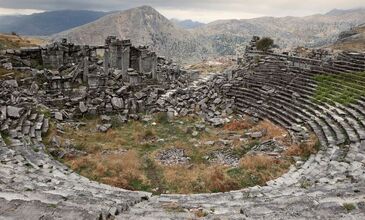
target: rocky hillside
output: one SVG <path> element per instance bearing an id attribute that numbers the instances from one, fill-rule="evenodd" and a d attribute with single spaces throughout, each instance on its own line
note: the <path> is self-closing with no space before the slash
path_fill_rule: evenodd
<path id="1" fill-rule="evenodd" d="M 252 19 L 234 20 L 223 20 L 210 23 L 193 31 L 198 35 L 207 37 L 215 40 L 218 52 L 234 52 L 238 46 L 250 39 L 253 35 L 264 36 L 271 36 L 279 46 L 283 48 L 296 46 L 300 45 L 310 47 L 314 47 L 326 45 L 335 42 L 339 34 L 343 31 L 347 30 L 351 27 L 358 25 L 364 22 L 365 18 L 365 9 L 359 9 L 357 10 L 334 10 L 324 15 L 315 15 L 304 17 L 282 17 L 280 18 L 266 17 Z"/>
<path id="2" fill-rule="evenodd" d="M 365 19 L 365 9 L 347 10 L 335 10 L 323 15 L 315 15 L 304 17 L 284 17 L 280 18 L 266 17 L 252 19 L 232 20 L 223 20 L 217 21 L 192 29 L 184 29 L 179 27 L 152 8 L 148 6 L 144 6 L 125 11 L 114 13 L 103 17 L 91 23 L 58 34 L 53 38 L 58 38 L 65 37 L 77 43 L 94 44 L 102 44 L 106 36 L 111 35 L 115 35 L 121 38 L 130 38 L 133 44 L 142 44 L 151 46 L 158 54 L 173 58 L 179 61 L 195 61 L 204 58 L 213 56 L 232 55 L 242 52 L 246 43 L 255 35 L 272 37 L 281 48 L 286 48 L 300 45 L 310 47 L 317 47 L 331 44 L 336 41 L 340 33 L 362 23 Z"/>
<path id="3" fill-rule="evenodd" d="M 14 35 L 0 34 L 0 50 L 9 49 L 14 49 L 22 47 L 29 47 L 46 44 L 46 41 L 42 39 L 35 38 L 29 37 L 25 37 Z"/>
<path id="4" fill-rule="evenodd" d="M 169 57 L 172 57 L 179 61 L 184 60 L 191 60 L 203 58 L 208 53 L 212 54 L 212 47 L 210 42 L 206 42 L 194 37 L 194 35 L 185 29 L 178 27 L 151 7 L 145 6 L 136 8 L 111 14 L 103 17 L 94 22 L 57 34 L 54 38 L 67 38 L 73 42 L 84 44 L 98 45 L 103 44 L 107 36 L 114 35 L 123 39 L 131 39 L 133 45 L 148 45 L 159 54 Z"/>
<path id="5" fill-rule="evenodd" d="M 345 50 L 360 51 L 364 51 L 365 49 L 365 24 L 363 24 L 346 31 L 345 31 L 340 34 L 338 39 L 332 47 L 335 49 Z"/>

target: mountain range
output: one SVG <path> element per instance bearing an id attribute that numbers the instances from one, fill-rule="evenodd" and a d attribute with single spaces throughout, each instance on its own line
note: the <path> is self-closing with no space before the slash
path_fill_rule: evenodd
<path id="1" fill-rule="evenodd" d="M 227 55 L 233 55 L 242 52 L 244 47 L 253 35 L 272 37 L 281 48 L 285 48 L 297 46 L 318 47 L 330 44 L 336 41 L 340 33 L 358 25 L 365 21 L 365 9 L 347 10 L 334 10 L 324 15 L 320 14 L 303 17 L 264 17 L 251 19 L 229 20 L 221 20 L 209 23 L 193 29 L 185 29 L 177 25 L 166 18 L 153 8 L 148 6 L 144 6 L 107 15 L 95 21 L 88 24 L 65 31 L 54 36 L 55 39 L 65 37 L 77 43 L 96 44 L 102 44 L 106 36 L 111 34 L 123 38 L 130 38 L 134 44 L 140 44 L 149 45 L 160 54 L 173 58 L 179 61 L 185 61 L 189 62 L 208 57 Z"/>
<path id="2" fill-rule="evenodd" d="M 14 32 L 21 35 L 34 35 L 43 36 L 55 34 L 64 31 L 96 20 L 111 12 L 90 11 L 84 10 L 62 10 L 60 11 L 54 11 L 31 14 L 32 15 L 16 15 L 0 16 L 0 32 L 5 33 L 10 33 Z"/>
<path id="3" fill-rule="evenodd" d="M 189 20 L 181 21 L 174 19 L 169 20 L 151 7 L 146 6 L 115 12 L 66 11 L 67 13 L 48 12 L 52 15 L 63 14 L 70 13 L 68 22 L 62 22 L 61 18 L 56 21 L 42 18 L 43 23 L 31 22 L 32 14 L 26 23 L 18 26 L 20 29 L 11 28 L 16 32 L 23 33 L 42 33 L 36 30 L 42 29 L 43 33 L 38 35 L 51 35 L 50 40 L 56 40 L 62 38 L 67 38 L 75 43 L 97 45 L 103 44 L 106 37 L 112 35 L 125 39 L 130 39 L 134 45 L 148 45 L 160 55 L 172 58 L 180 62 L 185 62 L 189 63 L 214 56 L 233 55 L 242 52 L 252 36 L 268 36 L 274 39 L 275 43 L 282 48 L 288 48 L 297 46 L 318 47 L 329 45 L 337 41 L 339 34 L 365 22 L 365 9 L 360 9 L 343 10 L 335 9 L 325 14 L 319 14 L 303 17 L 264 17 L 249 19 L 242 19 L 220 20 L 205 24 Z M 2 25 L 0 16 L 0 33 L 7 25 Z M 37 16 L 44 16 L 48 13 L 42 13 Z"/>
<path id="4" fill-rule="evenodd" d="M 190 19 L 184 20 L 174 19 L 170 19 L 173 23 L 182 28 L 188 29 L 192 29 L 200 27 L 204 25 L 205 25 L 205 23 L 197 22 L 199 21 L 194 21 Z"/>
<path id="5" fill-rule="evenodd" d="M 73 42 L 82 44 L 99 45 L 103 44 L 107 36 L 114 35 L 122 39 L 130 39 L 134 45 L 148 45 L 159 54 L 164 56 L 173 58 L 179 62 L 186 61 L 188 62 L 204 58 L 213 54 L 212 46 L 209 40 L 205 41 L 198 37 L 190 31 L 180 27 L 175 24 L 151 7 L 147 6 L 135 8 L 107 15 L 93 22 L 65 31 L 53 36 L 54 39 L 66 38 Z"/>

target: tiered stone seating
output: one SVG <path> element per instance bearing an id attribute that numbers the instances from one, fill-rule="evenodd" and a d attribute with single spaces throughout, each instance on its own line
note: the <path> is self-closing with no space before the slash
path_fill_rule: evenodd
<path id="1" fill-rule="evenodd" d="M 150 193 L 128 191 L 91 181 L 71 171 L 65 166 L 52 158 L 45 152 L 45 148 L 42 142 L 42 133 L 46 133 L 48 128 L 48 121 L 43 114 L 34 114 L 29 110 L 24 113 L 20 118 L 9 125 L 10 137 L 6 137 L 11 143 L 6 144 L 4 139 L 0 134 L 0 218 L 17 218 L 21 219 L 25 216 L 29 219 L 37 219 L 43 216 L 47 219 L 59 218 L 62 219 L 94 219 L 98 217 L 106 219 L 109 216 L 118 214 L 126 210 L 137 203 L 149 198 Z"/>
<path id="2" fill-rule="evenodd" d="M 304 59 L 300 61 L 311 67 L 306 69 L 289 65 L 289 61 L 282 56 L 270 56 L 261 61 L 249 71 L 238 71 L 239 79 L 235 79 L 227 95 L 234 98 L 237 112 L 251 115 L 261 118 L 267 118 L 289 130 L 293 137 L 309 130 L 313 131 L 318 137 L 321 147 L 318 153 L 310 156 L 307 161 L 292 166 L 289 172 L 277 179 L 270 181 L 263 187 L 258 186 L 226 193 L 187 195 L 168 195 L 152 196 L 148 193 L 132 192 L 93 182 L 70 171 L 65 166 L 49 157 L 44 151 L 41 136 L 46 130 L 48 122 L 43 115 L 34 114 L 29 110 L 14 123 L 9 123 L 11 134 L 11 145 L 0 136 L 0 177 L 0 217 L 27 216 L 31 219 L 39 219 L 42 214 L 44 219 L 113 219 L 196 219 L 198 213 L 208 219 L 357 219 L 365 219 L 365 208 L 364 204 L 365 190 L 365 97 L 356 102 L 345 106 L 338 103 L 325 104 L 316 102 L 311 98 L 316 90 L 316 83 L 313 77 L 318 74 L 340 74 L 344 72 L 351 72 L 365 69 L 365 54 L 340 53 L 335 61 L 319 66 L 319 61 Z M 355 205 L 355 210 L 349 210 L 344 207 L 346 203 Z"/>
<path id="3" fill-rule="evenodd" d="M 296 67 L 289 69 L 289 72 L 281 71 L 272 67 L 273 59 L 269 59 L 267 67 L 264 62 L 254 70 L 254 74 L 243 80 L 245 87 L 240 87 L 240 83 L 232 88 L 229 94 L 231 96 L 236 97 L 236 104 L 239 112 L 258 114 L 263 118 L 268 118 L 281 125 L 290 128 L 288 125 L 303 125 L 303 121 L 317 135 L 322 145 L 321 153 L 327 154 L 332 155 L 331 161 L 343 161 L 351 146 L 360 146 L 362 141 L 365 137 L 365 128 L 363 123 L 364 113 L 361 104 L 354 104 L 348 107 L 337 103 L 333 106 L 314 103 L 311 98 L 315 89 L 315 82 L 311 79 L 314 75 L 319 73 L 317 69 L 307 70 L 302 70 Z M 266 86 L 276 89 L 268 98 L 263 98 L 263 92 L 262 88 Z M 334 171 L 329 165 L 323 177 L 331 177 Z M 290 71 L 295 72 L 298 76 L 297 81 L 293 81 Z M 320 73 L 332 68 L 322 68 Z M 335 73 L 339 70 L 335 68 L 331 74 Z M 251 111 L 245 111 L 247 107 L 251 107 Z M 351 165 L 351 159 L 345 162 Z M 316 172 L 315 168 L 310 170 Z M 349 68 L 349 72 L 353 69 Z M 282 85 L 286 85 L 284 89 Z M 295 83 L 300 80 L 300 83 Z"/>
<path id="4" fill-rule="evenodd" d="M 365 128 L 364 124 L 365 112 L 365 98 L 361 98 L 358 102 L 347 106 L 336 103 L 326 104 L 314 102 L 311 98 L 315 92 L 316 86 L 313 76 L 320 74 L 340 74 L 345 72 L 364 71 L 365 54 L 344 53 L 339 55 L 338 59 L 322 66 L 314 65 L 309 69 L 302 69 L 298 67 L 283 68 L 285 60 L 280 56 L 270 56 L 265 62 L 261 61 L 250 71 L 238 71 L 242 80 L 235 82 L 227 95 L 235 98 L 236 110 L 241 113 L 249 114 L 262 118 L 267 118 L 288 129 L 298 126 L 311 129 L 318 137 L 322 147 L 316 155 L 312 155 L 303 165 L 292 167 L 288 173 L 277 179 L 269 182 L 263 187 L 255 187 L 234 192 L 206 195 L 163 195 L 152 199 L 147 203 L 139 204 L 120 217 L 131 218 L 138 215 L 142 219 L 182 219 L 196 217 L 187 210 L 202 209 L 209 215 L 221 219 L 323 219 L 361 219 L 365 217 L 364 211 L 362 207 L 357 206 L 353 212 L 343 211 L 345 203 L 356 203 L 357 199 L 363 197 L 365 192 L 364 178 L 365 150 Z M 182 211 L 166 213 L 164 208 L 172 204 Z"/>

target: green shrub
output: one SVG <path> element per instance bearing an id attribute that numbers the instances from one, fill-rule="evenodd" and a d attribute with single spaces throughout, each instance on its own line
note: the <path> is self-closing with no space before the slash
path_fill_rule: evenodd
<path id="1" fill-rule="evenodd" d="M 271 38 L 265 37 L 256 42 L 256 48 L 259 50 L 266 52 L 273 46 L 274 42 Z"/>
<path id="2" fill-rule="evenodd" d="M 1 135 L 3 140 L 6 145 L 10 145 L 11 144 L 10 135 L 6 132 L 0 132 L 0 136 Z"/>
<path id="3" fill-rule="evenodd" d="M 348 212 L 350 212 L 356 208 L 354 204 L 350 203 L 344 203 L 343 206 Z"/>

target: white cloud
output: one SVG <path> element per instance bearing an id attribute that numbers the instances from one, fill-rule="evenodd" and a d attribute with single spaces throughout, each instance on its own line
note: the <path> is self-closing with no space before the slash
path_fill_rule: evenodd
<path id="1" fill-rule="evenodd" d="M 2 8 L 0 6 L 0 15 L 27 15 L 35 13 L 43 12 L 43 10 L 31 9 L 18 9 Z"/>

